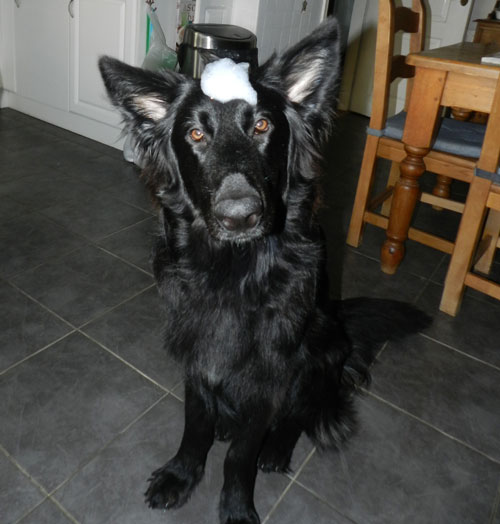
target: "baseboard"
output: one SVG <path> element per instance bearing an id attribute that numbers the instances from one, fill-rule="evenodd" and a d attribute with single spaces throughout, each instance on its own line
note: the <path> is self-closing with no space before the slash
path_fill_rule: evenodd
<path id="1" fill-rule="evenodd" d="M 21 96 L 9 91 L 0 90 L 0 108 L 11 108 L 59 127 L 123 151 L 124 138 L 121 135 L 121 130 L 117 127 L 100 122 L 75 113 L 63 111 Z"/>

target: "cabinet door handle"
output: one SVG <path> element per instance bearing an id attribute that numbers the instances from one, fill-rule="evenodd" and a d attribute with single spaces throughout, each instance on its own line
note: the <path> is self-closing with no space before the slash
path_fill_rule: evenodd
<path id="1" fill-rule="evenodd" d="M 68 11 L 71 18 L 74 18 L 74 14 L 73 5 L 74 0 L 70 0 L 68 6 Z"/>
<path id="2" fill-rule="evenodd" d="M 20 8 L 20 0 L 14 0 L 15 4 L 16 4 L 17 8 Z"/>

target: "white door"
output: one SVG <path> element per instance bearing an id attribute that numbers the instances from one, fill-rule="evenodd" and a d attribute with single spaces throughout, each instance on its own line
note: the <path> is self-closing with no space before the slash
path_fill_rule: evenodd
<path id="1" fill-rule="evenodd" d="M 68 0 L 23 0 L 18 3 L 19 7 L 14 7 L 14 43 L 15 65 L 15 83 L 17 94 L 23 97 L 66 111 L 68 107 L 68 58 L 69 38 L 68 29 L 69 23 Z"/>
<path id="2" fill-rule="evenodd" d="M 359 33 L 348 35 L 354 49 L 358 43 L 357 49 L 347 55 L 343 83 L 341 91 L 341 108 L 346 109 L 369 116 L 371 112 L 371 96 L 373 88 L 373 70 L 376 36 L 378 4 L 375 0 L 355 0 L 354 8 L 364 9 L 363 23 L 359 24 L 359 19 L 353 22 L 358 24 Z M 463 41 L 469 21 L 473 0 L 468 0 L 467 5 L 462 5 L 462 0 L 427 0 L 426 48 L 430 49 Z M 392 87 L 390 107 L 391 114 L 403 109 L 406 86 L 406 80 L 395 81 Z M 409 39 L 406 35 L 395 44 L 400 46 L 403 54 L 408 53 Z M 402 0 L 401 4 L 411 8 L 411 0 Z"/>
<path id="3" fill-rule="evenodd" d="M 133 64 L 136 54 L 135 42 L 138 31 L 138 11 L 137 2 L 133 0 L 74 0 L 72 7 L 70 50 L 70 111 L 106 123 L 116 126 L 121 122 L 118 114 L 111 106 L 106 95 L 101 77 L 98 70 L 97 62 L 101 55 L 109 55 Z"/>

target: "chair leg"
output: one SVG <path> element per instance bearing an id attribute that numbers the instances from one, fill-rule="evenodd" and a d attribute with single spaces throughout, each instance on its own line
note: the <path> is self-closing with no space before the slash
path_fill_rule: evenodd
<path id="1" fill-rule="evenodd" d="M 379 138 L 372 135 L 367 135 L 367 138 L 361 168 L 357 188 L 352 214 L 347 237 L 347 244 L 357 248 L 361 244 L 364 225 L 364 214 L 366 210 L 370 194 L 374 179 L 374 175 Z"/>
<path id="2" fill-rule="evenodd" d="M 475 247 L 479 238 L 481 225 L 484 219 L 488 194 L 491 183 L 488 179 L 476 178 L 471 183 L 455 244 L 444 285 L 440 306 L 440 310 L 453 316 L 457 314 L 460 307 L 465 285 L 465 278 L 471 266 Z"/>
<path id="3" fill-rule="evenodd" d="M 451 193 L 450 188 L 452 180 L 451 178 L 446 176 L 438 175 L 437 178 L 436 183 L 432 191 L 432 194 L 439 197 L 449 199 Z M 443 208 L 433 204 L 432 208 L 438 211 L 444 210 Z"/>
<path id="4" fill-rule="evenodd" d="M 486 249 L 482 254 L 474 266 L 475 270 L 485 274 L 489 274 L 494 257 L 496 248 L 497 247 L 500 231 L 500 212 L 492 209 L 490 209 L 487 218 L 482 238 L 488 242 L 488 245 Z"/>
<path id="5" fill-rule="evenodd" d="M 392 186 L 393 187 L 395 186 L 399 178 L 400 174 L 400 164 L 394 160 L 391 165 L 391 169 L 389 175 L 387 185 L 388 187 Z M 392 202 L 392 196 L 383 202 L 381 209 L 381 214 L 388 217 L 389 216 Z"/>

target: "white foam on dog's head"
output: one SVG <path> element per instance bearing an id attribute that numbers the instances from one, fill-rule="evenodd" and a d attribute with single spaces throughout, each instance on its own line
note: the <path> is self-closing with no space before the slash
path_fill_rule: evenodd
<path id="1" fill-rule="evenodd" d="M 240 99 L 244 100 L 251 105 L 256 105 L 257 101 L 257 93 L 250 84 L 248 71 L 249 67 L 249 63 L 236 63 L 228 58 L 224 58 L 207 64 L 201 76 L 201 88 L 204 94 L 211 98 L 224 103 L 231 100 Z"/>

